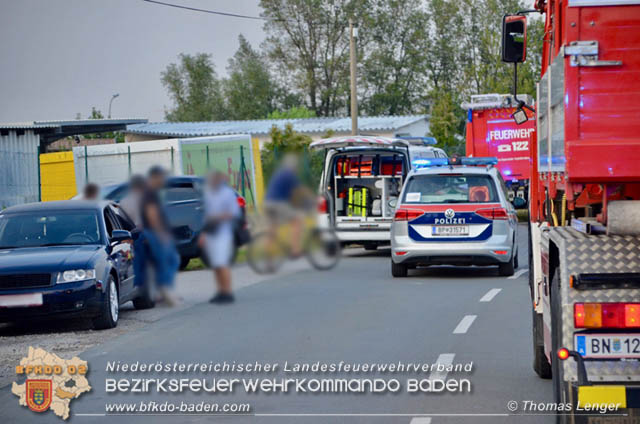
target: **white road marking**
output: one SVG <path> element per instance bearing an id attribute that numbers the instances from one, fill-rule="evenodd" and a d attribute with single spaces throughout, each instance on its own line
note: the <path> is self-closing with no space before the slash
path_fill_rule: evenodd
<path id="1" fill-rule="evenodd" d="M 507 279 L 515 279 L 519 277 L 525 273 L 528 272 L 528 269 L 523 269 L 521 270 L 516 272 L 514 275 L 507 277 Z"/>
<path id="2" fill-rule="evenodd" d="M 477 317 L 477 315 L 468 315 L 463 318 L 455 329 L 454 328 L 453 334 L 463 334 L 467 333 L 468 330 L 474 321 Z"/>
<path id="3" fill-rule="evenodd" d="M 452 364 L 455 357 L 455 353 L 444 353 L 440 354 L 436 361 L 436 364 L 440 364 L 446 367 Z M 439 371 L 436 369 L 431 372 L 429 376 L 429 380 L 443 380 L 447 378 L 448 371 L 444 370 L 443 371 Z"/>
<path id="4" fill-rule="evenodd" d="M 430 424 L 431 422 L 431 417 L 415 417 L 411 419 L 410 424 Z"/>
<path id="5" fill-rule="evenodd" d="M 494 288 L 490 290 L 478 301 L 481 302 L 489 302 L 503 289 L 499 288 Z"/>

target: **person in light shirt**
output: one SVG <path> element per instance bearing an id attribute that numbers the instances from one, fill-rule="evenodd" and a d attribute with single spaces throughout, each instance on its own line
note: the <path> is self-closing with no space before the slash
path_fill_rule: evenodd
<path id="1" fill-rule="evenodd" d="M 217 286 L 217 292 L 210 302 L 215 303 L 230 303 L 234 301 L 234 297 L 232 293 L 231 266 L 234 247 L 234 226 L 241 215 L 241 210 L 238 204 L 236 193 L 232 190 L 226 182 L 226 175 L 221 172 L 216 171 L 209 176 L 207 186 L 204 195 L 205 221 L 200 243 L 204 248 L 209 264 L 213 269 Z"/>

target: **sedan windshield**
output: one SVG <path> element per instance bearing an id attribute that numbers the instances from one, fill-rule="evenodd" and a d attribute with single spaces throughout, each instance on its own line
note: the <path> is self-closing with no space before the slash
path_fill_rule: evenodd
<path id="1" fill-rule="evenodd" d="M 13 248 L 64 245 L 76 245 L 97 244 L 101 242 L 101 235 L 99 230 L 98 217 L 94 211 L 57 211 L 51 212 L 39 211 L 35 212 L 8 214 L 0 214 L 0 249 Z"/>
<path id="2" fill-rule="evenodd" d="M 404 203 L 440 204 L 459 203 L 480 203 L 497 202 L 499 201 L 495 185 L 490 176 L 486 175 L 472 175 L 474 174 L 462 175 L 421 175 L 415 176 L 408 181 L 405 192 Z"/>

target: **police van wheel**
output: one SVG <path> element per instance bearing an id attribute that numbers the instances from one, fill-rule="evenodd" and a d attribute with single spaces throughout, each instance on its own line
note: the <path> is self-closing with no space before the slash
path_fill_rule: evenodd
<path id="1" fill-rule="evenodd" d="M 408 268 L 406 265 L 402 264 L 397 264 L 392 261 L 391 262 L 391 270 L 392 276 L 398 278 L 407 277 L 408 273 Z"/>
<path id="2" fill-rule="evenodd" d="M 513 253 L 511 258 L 510 258 L 509 262 L 503 264 L 499 264 L 499 275 L 502 276 L 510 276 L 514 275 L 517 261 L 517 252 L 514 245 L 512 251 Z"/>

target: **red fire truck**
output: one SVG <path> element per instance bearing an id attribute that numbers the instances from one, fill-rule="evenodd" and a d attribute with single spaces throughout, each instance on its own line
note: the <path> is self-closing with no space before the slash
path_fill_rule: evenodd
<path id="1" fill-rule="evenodd" d="M 530 168 L 529 159 L 529 137 L 535 130 L 535 114 L 529 109 L 524 109 L 528 120 L 520 125 L 516 124 L 512 116 L 518 104 L 511 94 L 484 94 L 471 96 L 471 101 L 460 106 L 467 111 L 466 134 L 466 156 L 473 157 L 495 157 L 499 160 L 497 166 L 509 190 L 509 199 L 517 207 L 524 207 L 528 196 L 528 188 Z M 533 108 L 533 101 L 529 95 L 518 95 L 517 99 Z"/>
<path id="2" fill-rule="evenodd" d="M 571 405 L 557 416 L 558 422 L 580 422 L 587 419 L 577 406 L 588 404 L 618 404 L 619 408 L 609 413 L 632 415 L 621 422 L 640 422 L 640 406 L 640 102 L 635 101 L 640 93 L 640 0 L 536 0 L 535 9 L 503 18 L 502 61 L 513 63 L 517 75 L 517 63 L 526 60 L 526 13 L 541 12 L 545 23 L 541 79 L 537 88 L 536 134 L 530 138 L 531 163 L 530 207 L 530 287 L 532 296 L 534 369 L 543 378 L 553 377 L 554 397 L 558 405 Z M 520 103 L 513 116 L 519 123 L 524 121 L 525 105 Z"/>

